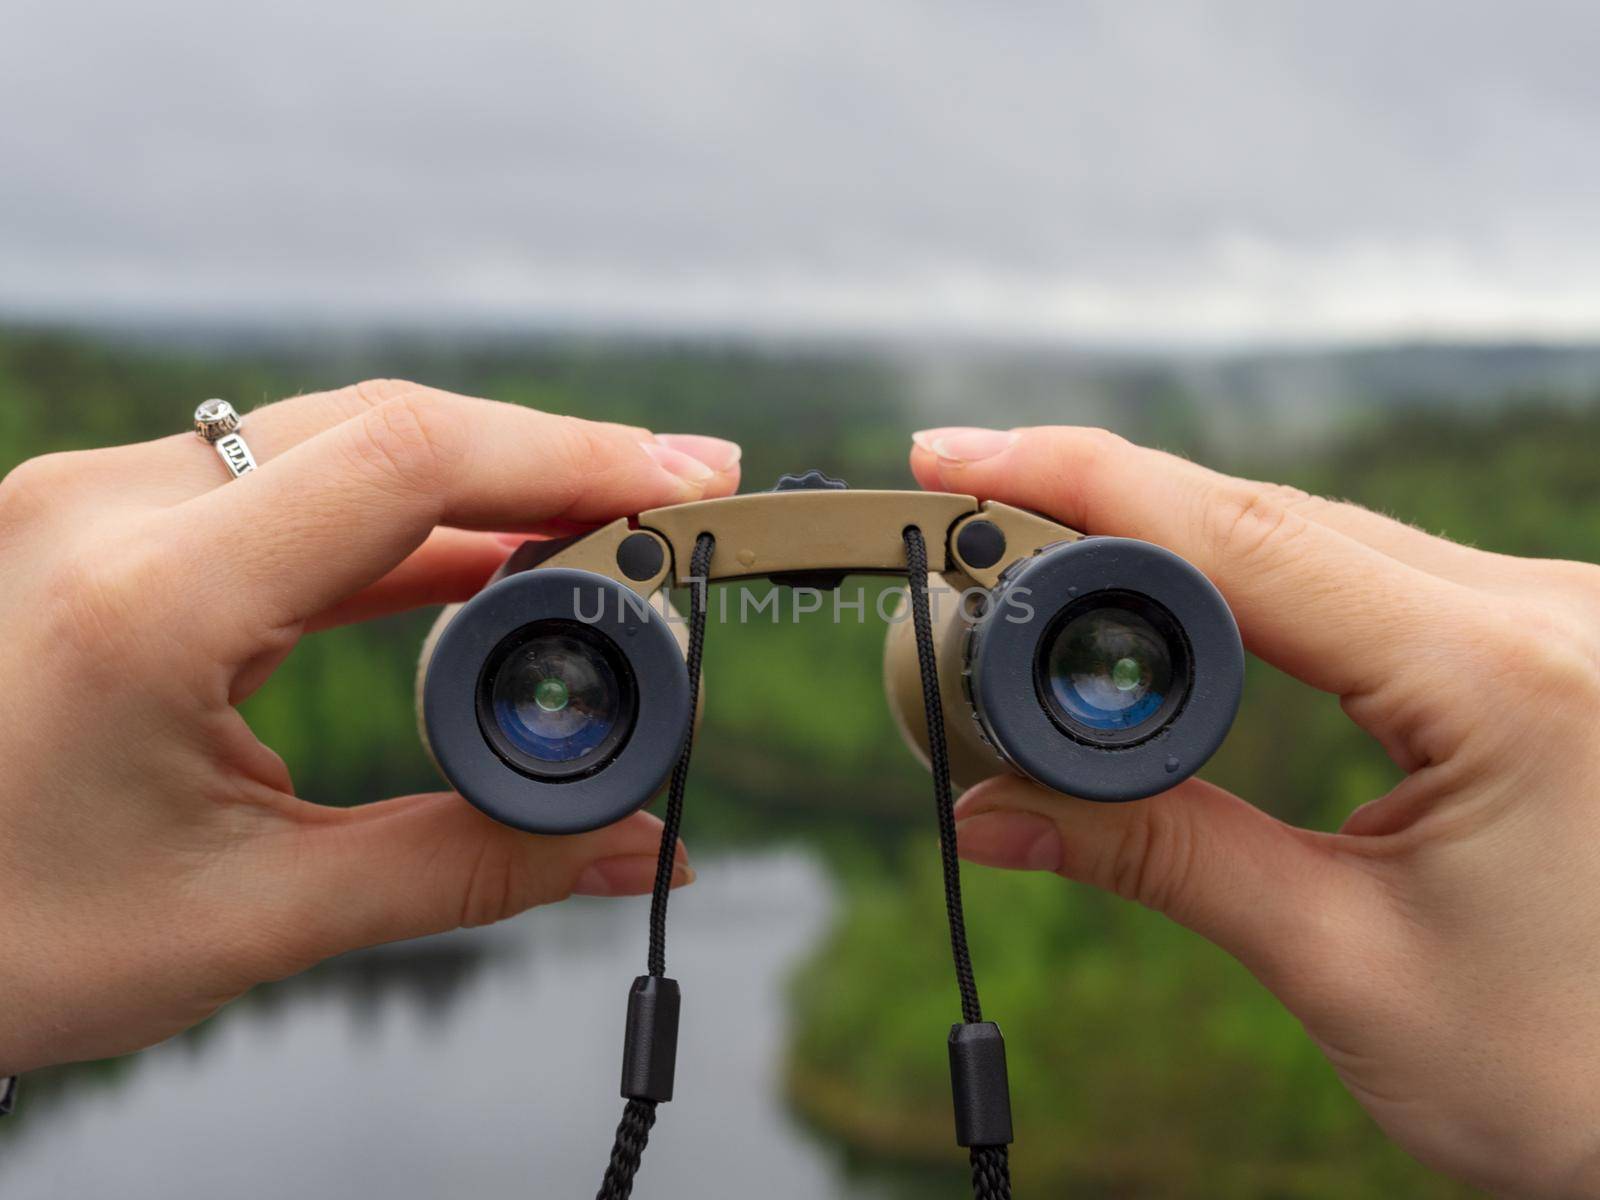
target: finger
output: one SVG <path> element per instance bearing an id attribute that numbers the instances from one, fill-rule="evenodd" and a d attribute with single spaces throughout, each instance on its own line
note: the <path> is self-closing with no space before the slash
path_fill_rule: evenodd
<path id="1" fill-rule="evenodd" d="M 1248 647 L 1268 660 L 1319 688 L 1348 697 L 1414 682 L 1436 661 L 1433 652 L 1457 641 L 1465 624 L 1488 623 L 1488 613 L 1469 590 L 1389 556 L 1294 509 L 1274 488 L 1224 476 L 1178 458 L 1138 447 L 1101 430 L 1048 427 L 1013 431 L 945 431 L 916 447 L 912 466 L 923 484 L 1043 511 L 1084 532 L 1127 536 L 1157 543 L 1185 557 L 1213 580 L 1232 606 Z"/>
<path id="2" fill-rule="evenodd" d="M 1353 502 L 1326 498 L 1287 485 L 1260 483 L 1255 485 L 1277 496 L 1286 507 L 1396 559 L 1456 583 L 1502 593 L 1518 593 L 1530 586 L 1529 572 L 1537 573 L 1544 564 L 1488 551 L 1456 541 Z M 943 435 L 958 432 L 953 429 L 935 429 L 918 432 L 912 459 L 913 472 L 924 487 L 939 487 L 938 458 L 930 447 Z M 1179 462 L 1187 461 L 1153 448 L 1147 453 Z"/>
<path id="3" fill-rule="evenodd" d="M 1375 878 L 1337 849 L 1341 839 L 1291 828 L 1221 789 L 1195 778 L 1154 799 L 1128 804 L 1095 804 L 1059 795 L 1018 777 L 999 777 L 970 788 L 957 805 L 957 844 L 962 858 L 983 865 L 1052 872 L 1142 903 L 1190 928 L 1236 956 L 1268 986 L 1291 1001 L 1307 989 L 1340 986 L 1334 979 L 1389 917 Z"/>
<path id="4" fill-rule="evenodd" d="M 1448 580 L 1468 586 L 1480 586 L 1502 576 L 1491 569 L 1492 560 L 1501 557 L 1455 542 L 1352 502 L 1332 500 L 1282 485 L 1260 484 L 1278 495 L 1284 505 L 1317 523 L 1333 529 L 1388 556 Z"/>
<path id="5" fill-rule="evenodd" d="M 474 596 L 507 559 L 508 553 L 527 541 L 526 535 L 491 534 L 441 527 L 416 551 L 377 582 L 310 619 L 308 632 L 367 620 L 424 607 L 459 602 Z M 736 470 L 740 460 L 740 447 L 722 440 L 698 435 L 662 434 L 653 439 L 664 445 L 681 450 L 722 471 Z M 540 531 L 555 537 L 584 531 L 585 525 L 555 520 Z M 620 425 L 631 434 L 641 431 Z"/>
<path id="6" fill-rule="evenodd" d="M 1466 545 L 1348 501 L 1335 501 L 1279 485 L 1261 484 L 1279 494 L 1285 504 L 1311 520 L 1337 530 L 1390 556 L 1457 584 L 1489 594 L 1546 598 L 1556 596 L 1572 600 L 1589 613 L 1594 611 L 1595 581 L 1591 565 L 1558 560 L 1523 558 Z"/>
<path id="7" fill-rule="evenodd" d="M 249 409 L 241 402 L 242 432 L 258 465 L 273 461 L 294 446 L 387 400 L 419 390 L 419 385 L 401 380 L 371 380 L 342 388 L 283 399 Z M 214 452 L 206 448 L 190 431 L 148 442 L 113 448 L 107 452 L 118 476 L 125 476 L 154 503 L 176 504 L 229 482 L 233 477 Z"/>
<path id="8" fill-rule="evenodd" d="M 490 534 L 442 527 L 431 533 L 425 543 L 386 575 L 360 591 L 308 619 L 303 631 L 308 633 L 371 620 L 423 607 L 464 601 L 477 593 L 505 561 L 509 553 L 528 539 L 521 535 Z M 237 665 L 229 690 L 229 703 L 236 706 L 248 699 L 274 674 L 298 642 L 301 630 L 290 630 L 254 656 Z"/>
<path id="9" fill-rule="evenodd" d="M 262 849 L 261 877 L 275 879 L 268 905 L 276 925 L 291 941 L 279 950 L 289 970 L 354 948 L 499 921 L 535 906 L 555 902 L 573 895 L 638 895 L 651 891 L 662 828 L 656 817 L 642 812 L 606 828 L 582 835 L 542 838 L 496 823 L 453 793 L 406 797 L 352 809 L 320 809 L 311 824 Z M 684 886 L 694 878 L 681 844 L 677 848 L 673 886 Z"/>
<path id="10" fill-rule="evenodd" d="M 270 463 L 300 443 L 385 403 L 433 390 L 407 380 L 381 379 L 365 381 L 338 389 L 287 398 L 246 410 L 241 402 L 242 432 L 258 464 Z M 108 449 L 104 475 L 123 481 L 153 503 L 176 504 L 229 482 L 233 478 L 214 452 L 207 450 L 190 431 L 150 442 Z M 609 426 L 642 442 L 652 441 L 651 431 L 627 425 Z"/>
<path id="11" fill-rule="evenodd" d="M 421 546 L 380 579 L 309 619 L 308 632 L 359 622 L 424 607 L 464 601 L 480 590 L 513 550 L 526 538 L 441 527 L 433 531 Z"/>
<path id="12" fill-rule="evenodd" d="M 224 610 L 248 618 L 229 653 L 247 649 L 263 631 L 295 626 L 393 571 L 437 525 L 526 531 L 556 520 L 593 524 L 657 506 L 730 493 L 738 483 L 737 456 L 720 470 L 664 442 L 637 442 L 633 431 L 492 402 L 421 391 L 379 405 L 296 446 L 272 464 L 174 510 L 181 532 L 208 561 L 207 578 Z M 217 527 L 240 531 L 234 538 L 215 539 Z"/>

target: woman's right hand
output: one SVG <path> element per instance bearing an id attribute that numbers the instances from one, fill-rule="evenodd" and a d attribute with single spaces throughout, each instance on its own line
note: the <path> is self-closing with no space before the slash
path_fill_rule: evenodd
<path id="1" fill-rule="evenodd" d="M 1099 805 L 1062 796 L 1012 776 L 970 789 L 958 805 L 960 852 L 975 863 L 1052 872 L 1113 891 L 1163 912 L 1232 952 L 1298 1016 L 1356 1098 L 1395 1141 L 1441 1171 L 1510 1196 L 1600 1197 L 1600 566 L 1513 558 L 1460 546 L 1358 507 L 1223 475 L 1089 428 L 941 429 L 917 434 L 911 465 L 923 485 L 1037 509 L 1085 532 L 1147 539 L 1189 558 L 1225 593 L 1252 652 L 1340 699 L 1349 717 L 1381 742 L 1407 778 L 1353 813 L 1337 835 L 1296 829 L 1198 778 L 1142 803 Z"/>
<path id="2" fill-rule="evenodd" d="M 737 488 L 739 448 L 718 439 L 605 425 L 387 380 L 284 401 L 250 413 L 242 430 L 261 466 L 239 480 L 190 432 L 148 443 L 33 459 L 0 484 L 0 611 L 7 637 L 0 663 L 0 888 L 6 916 L 0 923 L 0 1074 L 137 1050 L 192 1025 L 247 988 L 356 947 L 492 921 L 579 892 L 609 896 L 650 891 L 662 824 L 644 811 L 605 829 L 570 837 L 535 837 L 496 823 L 447 791 L 334 809 L 298 798 L 283 762 L 256 738 L 237 709 L 308 631 L 471 596 L 510 552 L 497 531 L 570 530 L 671 503 L 727 494 Z M 693 877 L 681 860 L 674 882 Z"/>

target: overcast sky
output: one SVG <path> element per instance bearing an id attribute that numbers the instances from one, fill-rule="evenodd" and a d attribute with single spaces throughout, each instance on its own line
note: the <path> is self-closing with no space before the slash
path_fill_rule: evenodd
<path id="1" fill-rule="evenodd" d="M 1600 4 L 1503 2 L 945 3 L 938 0 L 540 4 L 528 0 L 71 3 L 63 0 L 0 0 L 0 310 L 23 315 L 568 324 L 769 333 L 952 334 L 1073 340 L 1247 341 L 1400 336 L 1600 336 Z"/>

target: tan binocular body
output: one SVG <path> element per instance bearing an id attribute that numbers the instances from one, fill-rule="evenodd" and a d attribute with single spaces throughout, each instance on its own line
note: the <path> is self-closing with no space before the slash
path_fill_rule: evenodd
<path id="1" fill-rule="evenodd" d="M 574 537 L 529 542 L 512 555 L 496 579 L 525 570 L 564 567 L 608 577 L 670 614 L 672 605 L 663 589 L 763 578 L 799 586 L 834 587 L 846 574 L 905 575 L 907 568 L 904 530 L 916 525 L 928 550 L 930 595 L 953 782 L 963 788 L 1008 769 L 1005 761 L 983 737 L 964 686 L 962 641 L 973 617 L 974 594 L 994 588 L 1007 567 L 1052 545 L 1080 539 L 1080 533 L 1032 512 L 967 495 L 911 491 L 799 488 L 735 496 L 649 510 Z M 884 683 L 890 706 L 902 735 L 926 766 L 928 751 L 927 724 L 912 623 L 899 613 L 889 622 L 884 657 Z M 446 607 L 424 644 L 417 676 L 417 706 L 424 745 L 429 742 L 422 715 L 423 686 L 440 635 L 463 606 Z M 698 536 L 709 531 L 716 543 L 705 580 L 689 578 L 689 562 Z M 684 623 L 674 619 L 672 628 L 684 644 Z"/>

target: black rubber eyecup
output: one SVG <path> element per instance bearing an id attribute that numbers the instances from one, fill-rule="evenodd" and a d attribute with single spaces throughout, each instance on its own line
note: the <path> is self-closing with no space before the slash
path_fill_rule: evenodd
<path id="1" fill-rule="evenodd" d="M 1053 547 L 1009 570 L 969 642 L 967 664 L 974 710 L 987 737 L 1015 768 L 1056 791 L 1096 801 L 1127 801 L 1159 793 L 1189 777 L 1211 757 L 1231 727 L 1242 693 L 1244 661 L 1238 629 L 1224 599 L 1206 577 L 1179 556 L 1147 542 L 1095 536 Z M 1097 594 L 1104 594 L 1108 607 L 1138 609 L 1139 598 L 1149 602 L 1144 611 L 1163 613 L 1184 678 L 1173 699 L 1137 736 L 1097 735 L 1065 722 L 1041 690 L 1040 662 L 1050 639 L 1061 627 L 1063 613 L 1093 608 Z"/>
<path id="2" fill-rule="evenodd" d="M 680 645 L 662 614 L 625 586 L 595 573 L 564 567 L 525 571 L 495 582 L 463 607 L 441 634 L 428 668 L 423 691 L 424 723 L 433 755 L 451 785 L 475 806 L 502 823 L 531 832 L 553 834 L 577 833 L 612 824 L 647 804 L 665 783 L 689 733 L 691 717 L 687 668 Z M 480 701 L 485 664 L 520 631 L 541 622 L 579 622 L 612 646 L 632 681 L 631 726 L 616 740 L 615 756 L 590 771 L 563 777 L 535 778 L 500 753 L 485 732 Z"/>

